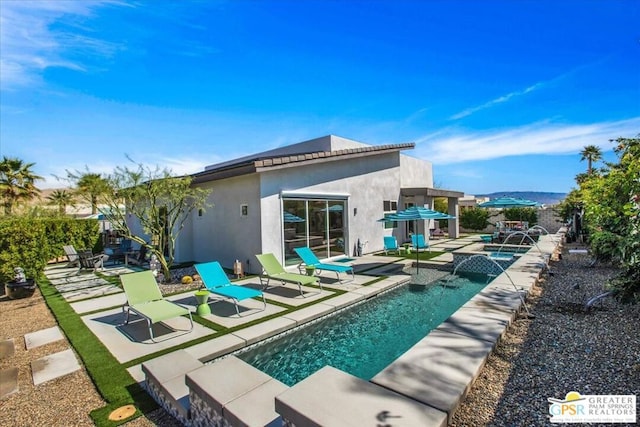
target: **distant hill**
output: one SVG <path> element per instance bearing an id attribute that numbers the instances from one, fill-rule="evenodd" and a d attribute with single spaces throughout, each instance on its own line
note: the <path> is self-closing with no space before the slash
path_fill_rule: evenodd
<path id="1" fill-rule="evenodd" d="M 492 199 L 503 196 L 519 198 L 536 201 L 536 202 L 547 205 L 554 205 L 560 202 L 566 197 L 567 193 L 545 192 L 523 191 L 506 191 L 502 192 L 496 192 L 488 194 L 476 195 L 476 197 L 488 197 Z"/>

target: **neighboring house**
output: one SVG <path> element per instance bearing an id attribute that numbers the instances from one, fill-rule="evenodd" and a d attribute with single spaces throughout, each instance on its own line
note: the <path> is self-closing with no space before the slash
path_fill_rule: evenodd
<path id="1" fill-rule="evenodd" d="M 373 146 L 331 135 L 206 167 L 204 171 L 193 175 L 193 185 L 212 190 L 208 201 L 212 206 L 203 211 L 193 211 L 176 243 L 176 261 L 193 261 L 200 262 L 216 260 L 229 267 L 237 260 L 242 261 L 245 271 L 258 273 L 256 254 L 271 252 L 286 265 L 296 264 L 298 260 L 292 248 L 309 245 L 321 259 L 355 255 L 383 250 L 383 235 L 394 234 L 400 243 L 406 241 L 416 224 L 422 234 L 429 224 L 377 223 L 385 214 L 414 205 L 433 207 L 433 197 L 449 197 L 449 214 L 457 215 L 458 208 L 457 199 L 464 193 L 433 189 L 432 163 L 404 155 L 401 151 L 414 149 L 414 143 Z M 457 236 L 457 220 L 450 220 L 449 231 L 453 237 Z"/>

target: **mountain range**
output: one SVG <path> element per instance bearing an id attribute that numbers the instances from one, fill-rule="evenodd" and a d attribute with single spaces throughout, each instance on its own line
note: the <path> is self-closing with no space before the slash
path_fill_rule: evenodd
<path id="1" fill-rule="evenodd" d="M 541 204 L 550 205 L 555 205 L 562 201 L 566 197 L 567 193 L 547 192 L 523 191 L 506 191 L 502 192 L 496 192 L 487 194 L 477 195 L 475 197 L 488 197 L 491 199 L 504 196 L 525 199 L 535 201 Z"/>

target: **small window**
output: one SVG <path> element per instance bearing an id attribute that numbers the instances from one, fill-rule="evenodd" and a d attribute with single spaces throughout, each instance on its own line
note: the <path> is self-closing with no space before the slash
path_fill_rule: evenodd
<path id="1" fill-rule="evenodd" d="M 387 200 L 383 201 L 383 210 L 384 212 L 397 211 L 397 201 L 396 201 Z"/>
<path id="2" fill-rule="evenodd" d="M 198 211 L 198 216 L 201 217 L 203 216 L 204 210 L 205 209 L 199 208 Z"/>
<path id="3" fill-rule="evenodd" d="M 241 216 L 248 216 L 248 205 L 246 204 L 242 204 L 241 207 Z"/>

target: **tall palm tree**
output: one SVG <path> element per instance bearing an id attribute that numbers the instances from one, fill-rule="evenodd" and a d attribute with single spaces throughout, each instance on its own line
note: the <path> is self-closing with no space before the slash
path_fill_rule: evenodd
<path id="1" fill-rule="evenodd" d="M 593 170 L 592 167 L 592 163 L 598 161 L 602 159 L 602 152 L 600 148 L 594 145 L 589 145 L 584 147 L 584 149 L 580 152 L 581 156 L 581 161 L 586 160 L 588 161 L 588 166 L 587 175 L 591 175 Z"/>
<path id="2" fill-rule="evenodd" d="M 4 211 L 6 215 L 11 215 L 16 204 L 22 201 L 27 201 L 36 197 L 41 191 L 34 185 L 37 180 L 44 179 L 36 174 L 31 170 L 35 163 L 26 163 L 18 158 L 3 156 L 0 166 L 0 193 L 4 207 Z"/>
<path id="3" fill-rule="evenodd" d="M 64 215 L 66 212 L 66 206 L 75 206 L 75 199 L 73 194 L 65 190 L 55 190 L 47 197 L 49 204 L 58 206 L 58 211 L 60 215 Z"/>
<path id="4" fill-rule="evenodd" d="M 89 200 L 91 205 L 92 214 L 97 214 L 97 207 L 100 197 L 104 195 L 109 190 L 109 186 L 107 180 L 103 178 L 100 174 L 88 172 L 76 177 L 77 193 L 83 196 Z"/>

